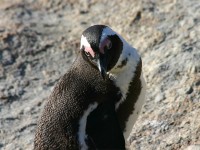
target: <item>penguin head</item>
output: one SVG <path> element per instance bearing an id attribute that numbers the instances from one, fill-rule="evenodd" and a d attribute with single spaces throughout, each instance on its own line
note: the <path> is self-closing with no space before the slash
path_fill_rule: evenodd
<path id="1" fill-rule="evenodd" d="M 122 39 L 117 33 L 107 26 L 103 25 L 95 25 L 88 28 L 84 31 L 82 35 L 81 40 L 80 48 L 83 53 L 87 59 L 88 62 L 97 67 L 97 68 L 100 72 L 103 78 L 105 79 L 106 74 L 115 66 L 123 50 L 123 41 Z"/>

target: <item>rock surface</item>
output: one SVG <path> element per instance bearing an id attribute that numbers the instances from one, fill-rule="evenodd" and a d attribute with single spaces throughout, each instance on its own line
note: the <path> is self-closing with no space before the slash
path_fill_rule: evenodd
<path id="1" fill-rule="evenodd" d="M 33 149 L 33 143 L 34 133 L 37 121 L 44 107 L 45 101 L 59 77 L 65 73 L 70 66 L 74 59 L 76 52 L 79 48 L 79 43 L 81 34 L 84 29 L 93 24 L 107 24 L 120 34 L 132 45 L 137 48 L 143 59 L 143 70 L 148 89 L 147 100 L 144 106 L 140 117 L 134 126 L 130 137 L 131 149 L 138 150 L 147 150 L 164 149 L 168 150 L 185 149 L 190 145 L 196 144 L 200 144 L 200 33 L 200 3 L 196 0 L 167 0 L 163 1 L 155 0 L 136 0 L 131 2 L 127 0 L 106 1 L 88 0 L 25 0 L 2 0 L 0 3 L 0 149 L 10 150 L 29 149 Z"/>

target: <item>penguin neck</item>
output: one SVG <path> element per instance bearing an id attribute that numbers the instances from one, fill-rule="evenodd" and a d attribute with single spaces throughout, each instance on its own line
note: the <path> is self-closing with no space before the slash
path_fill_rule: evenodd
<path id="1" fill-rule="evenodd" d="M 123 43 L 123 50 L 120 56 L 118 61 L 114 67 L 108 73 L 109 76 L 111 80 L 113 80 L 116 86 L 120 89 L 122 96 L 121 100 L 115 105 L 116 109 L 118 109 L 119 105 L 126 99 L 130 84 L 134 77 L 136 72 L 137 66 L 141 63 L 141 59 L 137 52 L 135 48 L 131 47 L 124 39 L 122 39 Z M 139 76 L 140 78 L 140 75 Z"/>

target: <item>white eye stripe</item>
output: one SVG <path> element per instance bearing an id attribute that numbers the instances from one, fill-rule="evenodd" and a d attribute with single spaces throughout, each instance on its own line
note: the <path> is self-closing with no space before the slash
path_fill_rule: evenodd
<path id="1" fill-rule="evenodd" d="M 92 48 L 91 47 L 91 46 L 86 37 L 82 35 L 81 38 L 81 42 L 80 49 L 83 49 L 85 52 L 86 56 L 90 56 L 94 57 L 95 55 L 95 54 Z"/>
<path id="2" fill-rule="evenodd" d="M 91 46 L 87 40 L 87 38 L 82 35 L 81 37 L 81 41 L 80 50 L 83 46 L 86 47 L 91 47 Z"/>

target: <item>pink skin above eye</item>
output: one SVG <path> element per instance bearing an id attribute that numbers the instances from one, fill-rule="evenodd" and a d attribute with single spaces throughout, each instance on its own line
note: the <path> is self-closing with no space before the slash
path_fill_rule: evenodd
<path id="1" fill-rule="evenodd" d="M 106 52 L 104 51 L 106 46 L 107 46 L 112 42 L 107 38 L 105 38 L 100 42 L 99 47 L 100 53 L 103 54 Z M 95 54 L 93 50 L 90 46 L 85 46 L 85 50 L 84 48 L 85 52 L 86 52 L 90 54 L 94 59 L 95 55 Z"/>
<path id="2" fill-rule="evenodd" d="M 92 48 L 90 47 L 85 46 L 85 52 L 89 53 L 93 58 L 95 55 L 95 54 Z"/>

